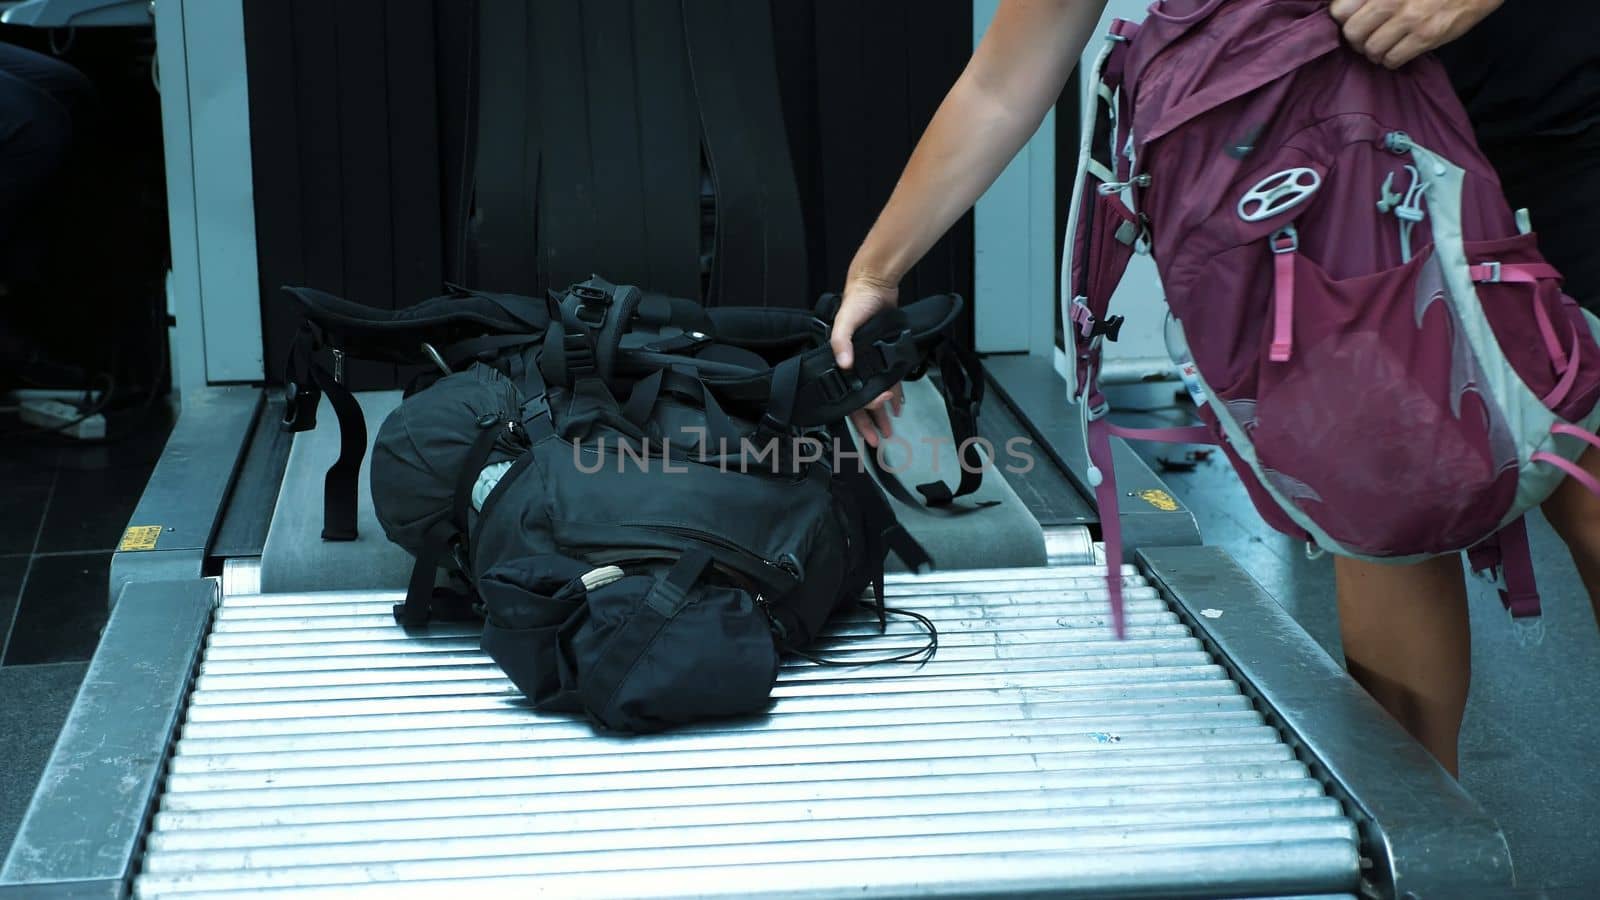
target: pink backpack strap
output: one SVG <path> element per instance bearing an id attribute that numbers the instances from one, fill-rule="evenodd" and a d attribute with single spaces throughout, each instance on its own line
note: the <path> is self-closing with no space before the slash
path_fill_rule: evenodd
<path id="1" fill-rule="evenodd" d="M 1541 610 L 1525 520 L 1519 517 L 1490 538 L 1467 551 L 1469 564 L 1475 572 L 1491 575 L 1498 582 L 1502 605 L 1517 619 L 1539 617 Z"/>

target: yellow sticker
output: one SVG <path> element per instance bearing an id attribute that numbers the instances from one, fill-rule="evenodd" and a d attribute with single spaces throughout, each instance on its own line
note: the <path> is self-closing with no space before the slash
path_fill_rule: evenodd
<path id="1" fill-rule="evenodd" d="M 1178 503 L 1165 491 L 1154 489 L 1150 489 L 1139 492 L 1138 496 L 1159 510 L 1170 512 L 1177 511 L 1179 507 Z"/>
<path id="2" fill-rule="evenodd" d="M 151 526 L 131 526 L 127 528 L 118 548 L 119 552 L 143 551 L 154 550 L 163 527 L 158 525 Z"/>

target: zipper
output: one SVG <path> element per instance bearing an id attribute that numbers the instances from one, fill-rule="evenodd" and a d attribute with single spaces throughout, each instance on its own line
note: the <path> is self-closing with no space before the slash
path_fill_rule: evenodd
<path id="1" fill-rule="evenodd" d="M 773 589 L 776 596 L 787 594 L 803 580 L 803 569 L 793 554 L 784 554 L 777 560 L 767 559 L 718 535 L 686 526 L 646 523 L 630 523 L 634 527 L 673 535 L 711 548 L 736 561 L 728 563 L 717 560 L 712 564 L 724 571 L 755 582 L 760 586 Z M 583 550 L 582 555 L 591 562 L 613 562 L 625 559 L 676 559 L 679 551 L 660 548 L 623 548 L 607 547 L 596 550 Z"/>
<path id="2" fill-rule="evenodd" d="M 657 548 L 627 547 L 615 547 L 592 551 L 574 549 L 584 560 L 596 565 L 616 565 L 627 569 L 627 563 L 664 562 L 674 562 L 681 554 L 676 551 Z M 745 570 L 714 559 L 711 567 L 757 598 L 757 602 L 764 607 L 768 604 L 762 592 L 762 584 L 771 585 L 770 580 L 762 579 Z"/>
<path id="3" fill-rule="evenodd" d="M 803 572 L 798 560 L 793 554 L 786 553 L 776 560 L 770 560 L 715 534 L 686 526 L 668 525 L 650 525 L 646 527 L 674 534 L 716 547 L 749 562 L 758 564 L 768 571 L 780 577 L 791 587 L 796 586 L 803 578 Z M 758 578 L 755 573 L 746 573 Z"/>

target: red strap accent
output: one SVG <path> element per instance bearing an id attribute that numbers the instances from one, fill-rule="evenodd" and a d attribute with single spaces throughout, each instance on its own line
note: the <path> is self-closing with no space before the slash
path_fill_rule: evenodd
<path id="1" fill-rule="evenodd" d="M 1100 483 L 1095 487 L 1096 499 L 1106 551 L 1107 581 L 1114 633 L 1119 640 L 1126 636 L 1122 588 L 1122 545 L 1120 525 L 1120 516 L 1112 450 L 1110 442 L 1111 427 L 1105 418 L 1089 421 L 1087 432 L 1090 463 L 1102 473 Z"/>
<path id="2" fill-rule="evenodd" d="M 1561 279 L 1560 272 L 1551 265 L 1538 263 L 1522 264 L 1517 263 L 1496 265 L 1492 263 L 1484 263 L 1468 267 L 1473 280 L 1479 282 L 1488 282 L 1535 283 L 1541 279 Z"/>
<path id="3" fill-rule="evenodd" d="M 1540 451 L 1531 455 L 1530 460 L 1536 462 L 1542 462 L 1564 471 L 1568 475 L 1577 481 L 1593 494 L 1600 498 L 1600 482 L 1576 464 L 1564 458 L 1548 452 Z"/>
<path id="4" fill-rule="evenodd" d="M 1295 253 L 1293 249 L 1280 249 L 1279 240 L 1274 240 L 1273 247 L 1275 253 L 1274 272 L 1274 327 L 1269 359 L 1274 362 L 1286 362 L 1290 360 L 1292 349 L 1292 329 L 1294 294 L 1294 271 Z"/>
<path id="5" fill-rule="evenodd" d="M 1540 615 L 1541 607 L 1524 517 L 1520 517 L 1500 531 L 1497 536 L 1500 548 L 1502 572 L 1506 588 L 1501 592 L 1502 603 L 1514 618 L 1534 617 Z"/>
<path id="6" fill-rule="evenodd" d="M 1565 423 L 1558 423 L 1552 427 L 1551 432 L 1553 434 L 1575 437 L 1595 447 L 1600 450 L 1600 437 L 1578 426 Z"/>
<path id="7" fill-rule="evenodd" d="M 1473 281 L 1483 283 L 1493 283 L 1497 282 L 1535 284 L 1541 279 L 1560 278 L 1560 273 L 1553 267 L 1547 264 L 1508 264 L 1484 263 L 1468 267 Z M 1547 349 L 1558 370 L 1569 368 L 1568 358 L 1557 335 L 1548 311 L 1542 303 L 1534 302 L 1535 319 Z"/>
<path id="8" fill-rule="evenodd" d="M 1120 18 L 1117 18 L 1112 21 L 1110 28 L 1110 33 L 1119 37 L 1125 38 L 1130 41 L 1137 35 L 1140 30 L 1140 24 Z"/>
<path id="9" fill-rule="evenodd" d="M 1109 424 L 1109 433 L 1128 440 L 1148 441 L 1163 443 L 1183 443 L 1214 444 L 1218 442 L 1208 427 L 1203 425 L 1148 429 L 1130 428 Z"/>
<path id="10" fill-rule="evenodd" d="M 1580 368 L 1579 359 L 1581 348 L 1579 337 L 1574 333 L 1571 353 L 1565 366 L 1565 370 L 1561 379 L 1548 395 L 1541 400 L 1548 408 L 1553 409 L 1561 404 L 1570 392 L 1575 383 Z"/>

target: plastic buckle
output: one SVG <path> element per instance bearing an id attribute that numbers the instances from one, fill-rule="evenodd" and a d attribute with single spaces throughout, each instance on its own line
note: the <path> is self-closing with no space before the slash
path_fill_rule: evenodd
<path id="1" fill-rule="evenodd" d="M 918 360 L 914 341 L 912 339 L 910 329 L 905 329 L 892 340 L 881 339 L 874 342 L 873 347 L 877 351 L 884 370 L 891 370 L 897 365 L 914 366 Z"/>
<path id="2" fill-rule="evenodd" d="M 842 371 L 835 366 L 828 369 L 819 376 L 818 383 L 824 401 L 831 404 L 837 402 L 864 386 L 864 381 L 852 371 L 848 372 Z"/>
<path id="3" fill-rule="evenodd" d="M 297 382 L 289 381 L 285 384 L 283 393 L 285 404 L 285 408 L 281 423 L 286 428 L 293 426 L 300 416 L 298 407 L 299 393 Z"/>
<path id="4" fill-rule="evenodd" d="M 1298 233 L 1293 225 L 1287 225 L 1274 233 L 1271 238 L 1272 251 L 1276 254 L 1293 253 L 1298 251 Z"/>
<path id="5" fill-rule="evenodd" d="M 607 310 L 614 299 L 610 293 L 592 286 L 578 285 L 571 289 L 571 294 L 580 301 L 574 313 L 580 321 L 592 326 L 600 325 L 604 321 Z"/>
<path id="6" fill-rule="evenodd" d="M 1111 315 L 1102 320 L 1094 318 L 1088 326 L 1086 335 L 1090 338 L 1101 337 L 1114 342 L 1118 340 L 1120 330 L 1126 318 L 1120 315 Z"/>
<path id="7" fill-rule="evenodd" d="M 471 569 L 464 543 L 459 536 L 452 542 L 450 548 L 451 559 L 457 567 L 457 571 L 465 575 L 470 575 Z"/>
<path id="8" fill-rule="evenodd" d="M 1477 279 L 1482 282 L 1493 283 L 1498 283 L 1502 281 L 1502 263 L 1499 261 L 1487 261 L 1477 265 L 1487 271 L 1487 278 Z"/>

